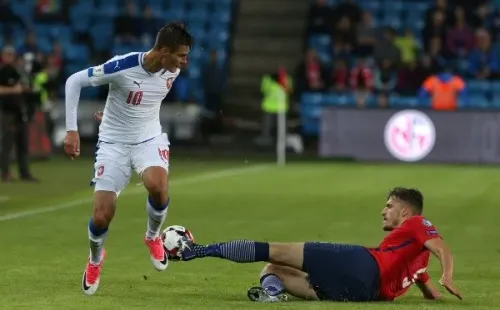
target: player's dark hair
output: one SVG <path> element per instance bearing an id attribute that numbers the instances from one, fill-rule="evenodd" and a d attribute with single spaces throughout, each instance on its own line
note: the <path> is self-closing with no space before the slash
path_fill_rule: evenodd
<path id="1" fill-rule="evenodd" d="M 191 48 L 194 43 L 194 37 L 190 33 L 184 23 L 180 22 L 170 22 L 160 29 L 157 35 L 154 49 L 168 48 L 172 51 L 176 51 L 181 46 L 185 45 Z"/>
<path id="2" fill-rule="evenodd" d="M 410 188 L 399 187 L 395 187 L 389 191 L 388 195 L 388 199 L 393 197 L 406 203 L 411 207 L 416 214 L 422 214 L 423 208 L 423 194 L 419 190 Z"/>

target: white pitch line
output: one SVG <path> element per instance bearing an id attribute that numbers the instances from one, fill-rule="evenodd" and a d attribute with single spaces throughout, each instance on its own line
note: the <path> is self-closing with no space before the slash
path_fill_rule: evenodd
<path id="1" fill-rule="evenodd" d="M 254 165 L 249 167 L 228 169 L 215 172 L 207 173 L 170 181 L 170 186 L 176 186 L 187 185 L 234 176 L 264 170 L 270 166 L 266 164 L 261 165 Z M 18 219 L 34 216 L 40 214 L 44 214 L 72 208 L 85 204 L 93 203 L 93 197 L 85 198 L 55 205 L 37 208 L 20 212 L 12 213 L 0 216 L 0 222 L 3 222 Z M 130 196 L 142 193 L 146 190 L 142 188 L 132 188 L 121 193 L 119 197 L 126 196 Z"/>

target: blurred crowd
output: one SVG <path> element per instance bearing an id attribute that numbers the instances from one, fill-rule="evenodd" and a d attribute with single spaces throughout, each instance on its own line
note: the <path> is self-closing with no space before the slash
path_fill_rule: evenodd
<path id="1" fill-rule="evenodd" d="M 364 10 L 354 0 L 345 0 L 334 6 L 329 5 L 328 0 L 314 0 L 311 6 L 308 24 L 308 38 L 316 36 L 328 36 L 331 42 L 328 55 L 322 54 L 310 45 L 298 67 L 298 81 L 299 91 L 330 91 L 337 92 L 354 91 L 357 95 L 357 105 L 363 105 L 363 100 L 369 93 L 384 98 L 389 93 L 395 93 L 406 96 L 415 96 L 428 76 L 445 71 L 452 73 L 464 79 L 494 80 L 500 78 L 500 50 L 498 46 L 500 30 L 500 12 L 492 7 L 488 1 L 477 1 L 459 0 L 453 1 L 437 0 L 420 16 L 423 23 L 422 28 L 396 27 L 375 24 L 376 17 L 370 11 Z"/>
<path id="2" fill-rule="evenodd" d="M 33 12 L 24 11 L 24 0 L 15 1 L 11 0 L 0 0 L 0 47 L 6 46 L 15 47 L 18 68 L 28 79 L 44 69 L 48 71 L 51 81 L 50 94 L 52 98 L 62 97 L 64 81 L 69 75 L 90 65 L 101 63 L 113 57 L 118 51 L 100 46 L 117 46 L 124 47 L 123 53 L 134 51 L 141 51 L 151 47 L 155 40 L 157 31 L 164 25 L 165 19 L 143 1 L 125 0 L 122 9 L 111 16 L 113 33 L 109 34 L 112 38 L 112 44 L 103 44 L 102 40 L 95 40 L 89 28 L 83 29 L 76 29 L 72 19 L 71 10 L 77 5 L 82 5 L 76 0 L 36 0 L 36 5 Z M 217 50 L 213 49 L 211 57 L 206 57 L 207 60 L 200 70 L 200 76 L 206 93 L 220 92 L 215 88 L 223 88 L 223 77 L 210 80 L 204 78 L 207 72 L 215 69 L 215 73 L 223 71 L 223 67 L 217 57 Z M 183 70 L 165 101 L 196 101 L 200 98 L 192 98 L 193 89 L 189 90 L 191 81 L 186 70 Z M 50 38 L 37 36 L 38 27 L 46 27 L 56 29 L 62 25 L 70 30 L 69 39 L 62 39 L 49 30 Z M 80 57 L 67 56 L 69 47 L 64 45 L 77 43 L 86 47 L 89 53 L 88 59 L 82 52 Z M 98 91 L 97 98 L 90 96 L 90 98 L 103 100 L 107 97 L 107 88 L 101 87 Z M 19 42 L 19 36 L 24 37 L 23 43 Z M 221 85 L 213 85 L 219 80 Z M 82 98 L 87 99 L 86 92 Z M 0 66 L 2 61 L 0 56 Z"/>

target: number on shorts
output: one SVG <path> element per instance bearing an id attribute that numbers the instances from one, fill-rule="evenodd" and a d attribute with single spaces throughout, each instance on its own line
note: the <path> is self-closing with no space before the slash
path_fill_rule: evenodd
<path id="1" fill-rule="evenodd" d="M 142 91 L 129 91 L 129 94 L 126 103 L 129 104 L 136 106 L 141 104 L 143 93 Z"/>
<path id="2" fill-rule="evenodd" d="M 412 277 L 411 280 L 407 277 L 406 276 L 403 280 L 402 287 L 405 288 L 409 287 L 410 286 L 417 280 L 420 275 L 426 272 L 426 268 L 422 268 L 418 270 L 417 270 Z"/>

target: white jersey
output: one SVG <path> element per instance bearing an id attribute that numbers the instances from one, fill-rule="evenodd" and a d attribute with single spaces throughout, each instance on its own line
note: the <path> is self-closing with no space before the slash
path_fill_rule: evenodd
<path id="1" fill-rule="evenodd" d="M 115 56 L 104 64 L 89 68 L 85 71 L 89 85 L 94 86 L 109 84 L 109 91 L 105 106 L 103 118 L 99 128 L 99 140 L 110 143 L 133 144 L 141 143 L 160 135 L 162 131 L 159 116 L 161 103 L 170 90 L 180 72 L 179 68 L 175 73 L 165 70 L 155 73 L 148 72 L 143 66 L 143 60 L 146 53 L 130 53 L 125 55 Z M 68 92 L 72 91 L 69 78 L 66 84 L 67 130 L 75 130 L 76 124 L 76 109 L 72 112 L 74 98 Z M 78 86 L 87 86 L 85 82 Z"/>

